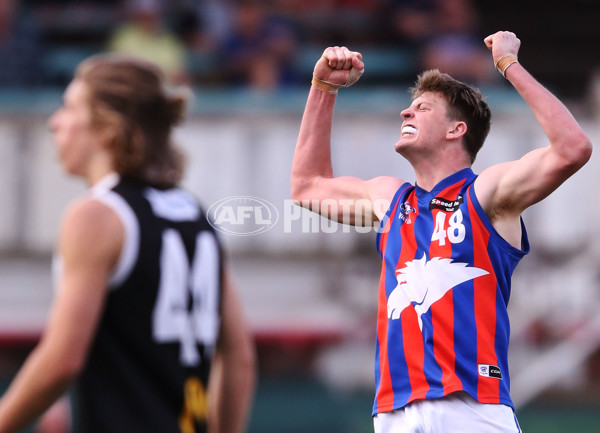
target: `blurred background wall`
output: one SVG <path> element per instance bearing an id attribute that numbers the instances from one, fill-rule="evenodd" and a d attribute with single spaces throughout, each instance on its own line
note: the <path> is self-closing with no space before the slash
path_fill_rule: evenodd
<path id="1" fill-rule="evenodd" d="M 377 284 L 380 264 L 374 246 L 375 233 L 330 224 L 289 204 L 289 180 L 292 157 L 314 63 L 327 45 L 346 45 L 363 53 L 367 70 L 359 83 L 338 96 L 332 141 L 335 174 L 365 178 L 393 174 L 413 181 L 412 169 L 392 149 L 399 135 L 400 111 L 411 103 L 407 90 L 420 70 L 435 66 L 481 88 L 494 112 L 491 133 L 475 164 L 475 172 L 497 162 L 518 158 L 529 150 L 546 144 L 545 137 L 525 104 L 495 70 L 481 39 L 499 29 L 513 30 L 522 39 L 521 62 L 568 105 L 594 143 L 600 142 L 600 25 L 600 5 L 593 1 L 572 0 L 568 5 L 550 1 L 483 3 L 464 0 L 367 0 L 178 1 L 138 0 L 132 1 L 0 0 L 0 238 L 0 389 L 4 388 L 42 331 L 52 299 L 51 257 L 62 209 L 73 198 L 84 191 L 85 185 L 62 174 L 45 121 L 61 102 L 61 94 L 79 60 L 104 51 L 134 52 L 160 63 L 172 84 L 191 86 L 194 96 L 187 122 L 176 131 L 176 139 L 190 159 L 184 184 L 195 192 L 207 208 L 231 197 L 250 197 L 268 202 L 279 217 L 266 232 L 250 237 L 222 233 L 258 348 L 260 379 L 249 431 L 253 433 L 337 432 L 352 433 L 372 432 L 370 413 L 373 395 L 373 358 Z M 599 157 L 595 152 L 590 162 L 551 196 L 524 214 L 533 250 L 515 272 L 510 308 L 512 321 L 511 362 L 513 395 L 524 432 L 600 431 L 600 249 L 595 241 L 600 235 Z"/>

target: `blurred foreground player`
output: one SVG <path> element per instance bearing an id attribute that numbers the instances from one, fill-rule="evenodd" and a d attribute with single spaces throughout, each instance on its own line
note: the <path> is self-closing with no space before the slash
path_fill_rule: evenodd
<path id="1" fill-rule="evenodd" d="M 0 400 L 0 433 L 15 432 L 32 422 L 77 380 L 76 432 L 239 433 L 245 429 L 255 381 L 254 350 L 218 239 L 193 195 L 177 186 L 182 176 L 183 158 L 171 144 L 171 129 L 182 120 L 186 98 L 165 92 L 161 72 L 152 64 L 126 57 L 113 55 L 94 57 L 83 62 L 65 92 L 63 104 L 49 120 L 63 168 L 69 173 L 84 178 L 91 189 L 67 208 L 61 225 L 56 262 L 57 290 L 48 325 L 39 343 Z"/>
<path id="2" fill-rule="evenodd" d="M 518 160 L 493 165 L 477 175 L 470 169 L 490 129 L 491 112 L 479 91 L 437 70 L 426 71 L 418 77 L 411 105 L 401 112 L 402 128 L 394 149 L 412 165 L 417 178 L 415 185 L 396 177 L 379 177 L 366 181 L 352 177 L 334 177 L 331 164 L 330 141 L 334 103 L 338 89 L 358 81 L 364 67 L 361 54 L 342 47 L 328 47 L 316 64 L 295 153 L 292 170 L 292 199 L 332 219 L 358 224 L 370 221 L 381 221 L 376 245 L 382 258 L 375 363 L 376 394 L 373 412 L 376 433 L 513 433 L 520 432 L 509 393 L 508 348 L 510 330 L 507 310 L 512 272 L 530 247 L 521 217 L 523 210 L 545 198 L 587 162 L 592 150 L 590 141 L 566 107 L 528 73 L 516 59 L 521 42 L 512 32 L 498 32 L 484 39 L 496 66 L 526 101 L 547 137 L 550 145 L 531 151 Z"/>

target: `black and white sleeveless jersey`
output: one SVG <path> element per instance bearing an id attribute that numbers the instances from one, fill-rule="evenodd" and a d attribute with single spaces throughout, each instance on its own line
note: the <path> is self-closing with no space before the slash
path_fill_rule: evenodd
<path id="1" fill-rule="evenodd" d="M 125 242 L 108 290 L 106 305 L 91 350 L 87 364 L 78 384 L 77 419 L 80 433 L 158 432 L 163 433 L 197 433 L 206 431 L 207 402 L 207 386 L 212 354 L 218 338 L 222 271 L 220 246 L 213 230 L 194 197 L 183 189 L 159 190 L 121 180 L 113 173 L 90 190 L 94 197 L 112 208 L 120 217 L 125 228 Z"/>

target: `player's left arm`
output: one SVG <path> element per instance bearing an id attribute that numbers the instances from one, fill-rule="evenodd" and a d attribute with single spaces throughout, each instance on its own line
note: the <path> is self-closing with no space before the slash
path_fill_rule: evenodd
<path id="1" fill-rule="evenodd" d="M 486 212 L 495 219 L 507 217 L 517 221 L 523 210 L 545 198 L 585 164 L 589 160 L 592 150 L 591 142 L 571 113 L 561 101 L 537 81 L 516 59 L 520 45 L 519 39 L 512 32 L 498 32 L 485 38 L 485 43 L 492 52 L 493 58 L 499 69 L 504 71 L 506 77 L 527 103 L 538 121 L 549 141 L 548 146 L 531 151 L 518 160 L 493 166 L 483 171 L 476 182 L 475 186 L 476 192 Z"/>
<path id="2" fill-rule="evenodd" d="M 219 338 L 211 369 L 209 384 L 209 417 L 208 421 L 209 433 L 241 433 L 245 431 L 254 394 L 256 379 L 256 365 L 254 344 L 244 316 L 243 309 L 231 277 L 230 272 L 226 270 L 223 277 L 222 307 L 221 326 Z"/>
<path id="3" fill-rule="evenodd" d="M 62 258 L 63 269 L 47 326 L 39 343 L 29 356 L 6 392 L 0 400 L 0 433 L 16 432 L 33 422 L 39 416 L 68 389 L 85 364 L 90 345 L 93 339 L 103 307 L 109 275 L 117 261 L 123 238 L 123 226 L 114 212 L 97 201 L 87 199 L 78 202 L 69 208 L 63 220 L 59 242 L 59 252 Z"/>

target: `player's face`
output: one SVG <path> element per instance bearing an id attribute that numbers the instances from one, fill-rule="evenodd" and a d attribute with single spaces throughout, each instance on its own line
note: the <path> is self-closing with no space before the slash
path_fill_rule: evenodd
<path id="1" fill-rule="evenodd" d="M 100 135 L 92 128 L 91 119 L 91 113 L 87 85 L 83 81 L 75 79 L 69 85 L 64 93 L 62 106 L 48 119 L 48 125 L 53 134 L 54 139 L 62 165 L 67 173 L 84 176 L 89 172 L 91 161 L 100 147 Z"/>
<path id="2" fill-rule="evenodd" d="M 444 98 L 436 93 L 427 92 L 415 99 L 409 107 L 401 112 L 403 120 L 400 138 L 395 145 L 395 151 L 406 156 L 411 152 L 434 150 L 438 148 L 444 143 L 449 123 L 446 113 L 447 111 L 447 104 Z"/>

